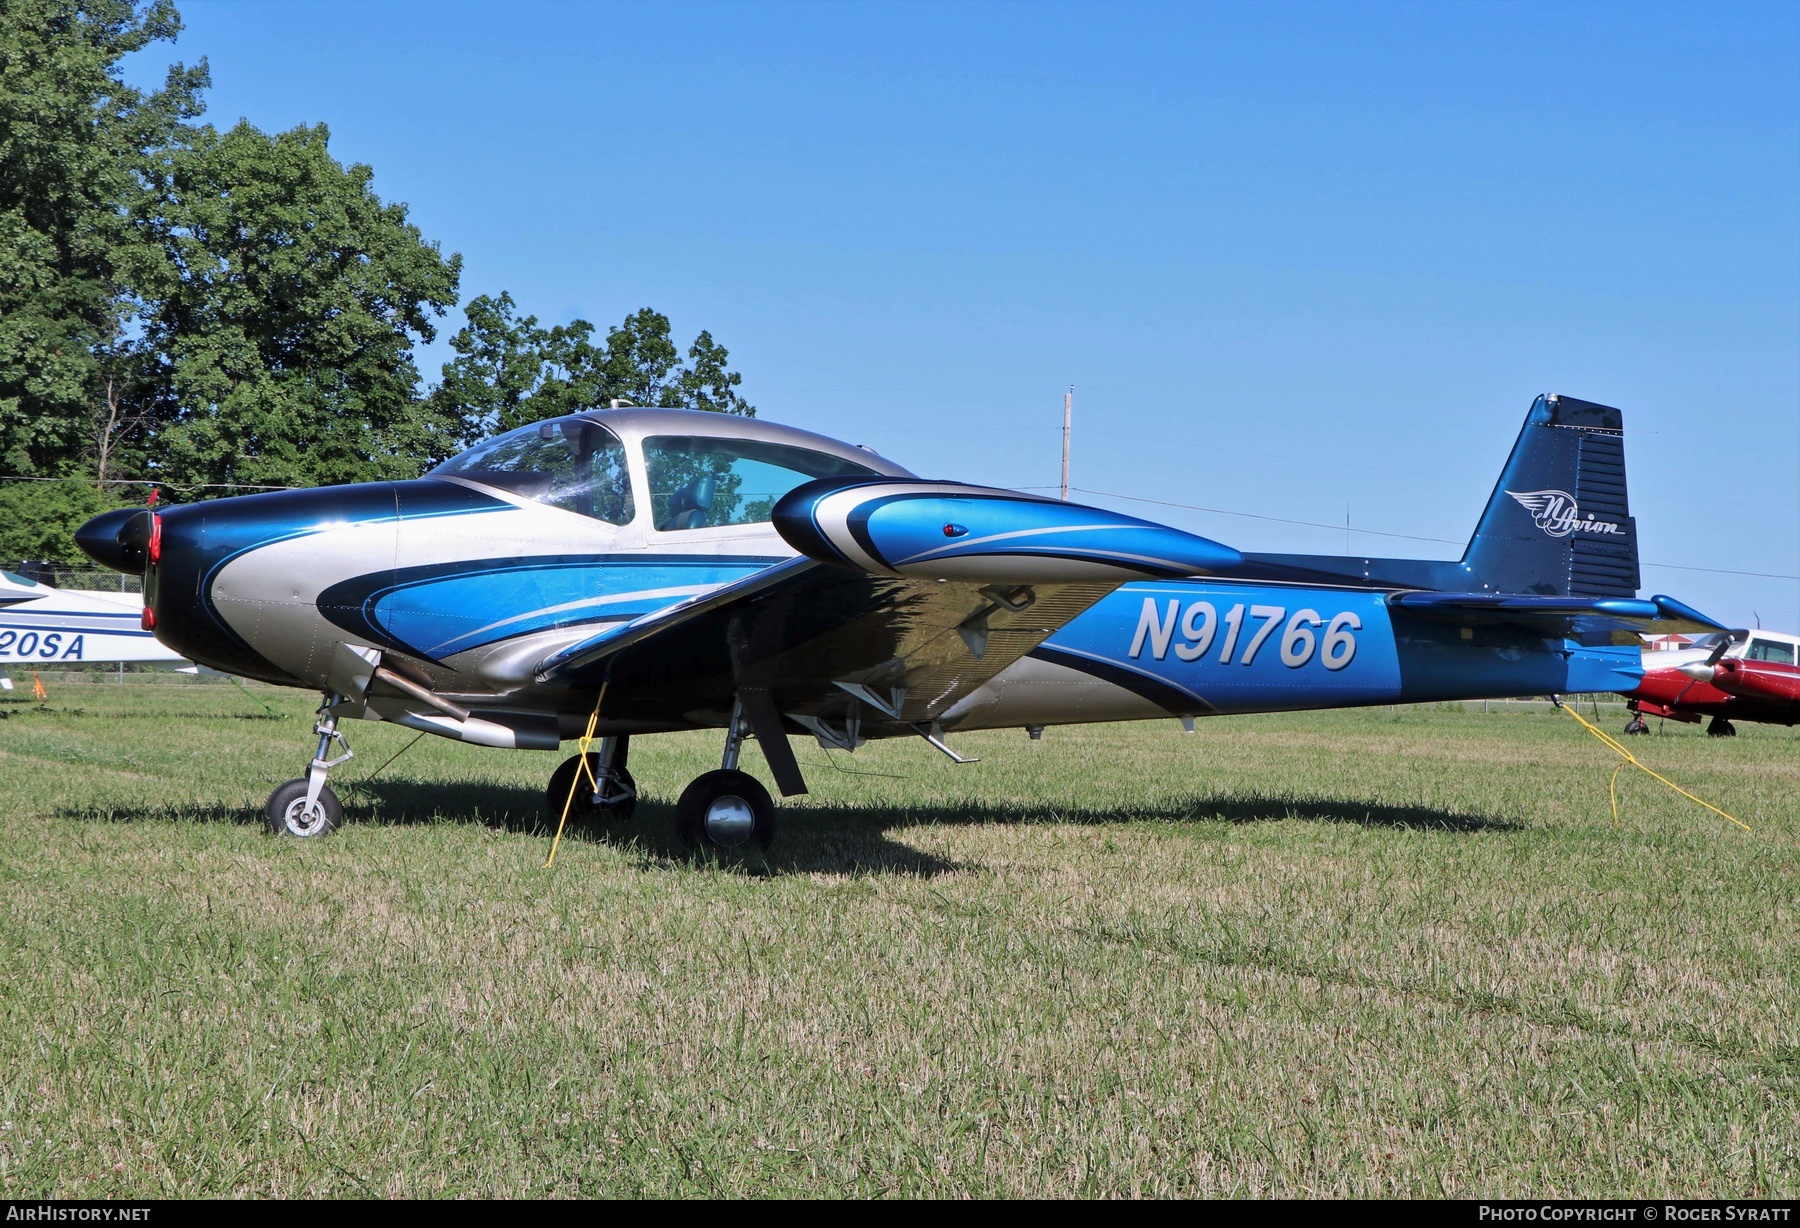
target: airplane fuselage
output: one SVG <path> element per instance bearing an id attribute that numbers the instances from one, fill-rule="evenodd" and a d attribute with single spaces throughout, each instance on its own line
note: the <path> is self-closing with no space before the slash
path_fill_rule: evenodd
<path id="1" fill-rule="evenodd" d="M 332 689 L 343 644 L 402 654 L 437 692 L 460 704 L 543 715 L 563 738 L 576 733 L 586 707 L 563 687 L 538 683 L 532 667 L 558 648 L 797 556 L 767 523 L 665 533 L 614 525 L 449 479 L 429 478 L 225 500 L 161 510 L 161 558 L 147 586 L 157 637 L 174 651 L 215 669 L 321 691 Z M 1641 676 L 1636 649 L 1580 649 L 1508 628 L 1465 628 L 1396 615 L 1381 592 L 1215 580 L 1128 582 L 940 716 L 946 730 L 1226 714 L 1630 688 Z M 633 733 L 716 725 L 721 714 L 648 692 L 608 729 Z"/>

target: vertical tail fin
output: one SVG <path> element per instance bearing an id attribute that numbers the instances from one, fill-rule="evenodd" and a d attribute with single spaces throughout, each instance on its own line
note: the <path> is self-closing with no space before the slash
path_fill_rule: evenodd
<path id="1" fill-rule="evenodd" d="M 1552 393 L 1536 399 L 1461 562 L 1489 592 L 1589 597 L 1635 596 L 1640 583 L 1635 522 L 1629 513 L 1623 450 L 1622 413 L 1617 409 Z"/>

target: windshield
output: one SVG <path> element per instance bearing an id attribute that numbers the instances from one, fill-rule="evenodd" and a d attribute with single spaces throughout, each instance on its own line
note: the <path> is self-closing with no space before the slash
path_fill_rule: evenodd
<path id="1" fill-rule="evenodd" d="M 618 438 L 601 425 L 575 416 L 530 424 L 481 443 L 430 471 L 432 476 L 455 476 L 503 489 L 546 504 L 618 525 L 629 523 L 635 513 L 624 447 Z"/>
<path id="2" fill-rule="evenodd" d="M 878 476 L 875 471 L 849 460 L 801 448 L 751 440 L 682 436 L 660 436 L 647 439 L 644 445 L 655 529 L 665 531 L 769 522 L 775 502 L 793 489 L 814 478 Z"/>

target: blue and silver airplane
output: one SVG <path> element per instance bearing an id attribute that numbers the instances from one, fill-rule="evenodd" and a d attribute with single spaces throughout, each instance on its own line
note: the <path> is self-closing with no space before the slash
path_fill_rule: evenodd
<path id="1" fill-rule="evenodd" d="M 1664 596 L 1639 601 L 1636 530 L 1627 505 L 1620 411 L 1567 397 L 1539 397 L 1460 561 L 1257 554 L 1115 512 L 983 486 L 921 479 L 870 450 L 760 420 L 667 408 L 597 410 L 535 423 L 477 445 L 417 480 L 279 492 L 107 514 L 84 525 L 77 542 L 101 564 L 144 577 L 143 626 L 172 651 L 216 670 L 323 693 L 309 771 L 274 790 L 265 809 L 271 830 L 298 837 L 327 833 L 342 817 L 327 774 L 349 756 L 343 720 L 385 721 L 476 745 L 546 751 L 588 734 L 599 749 L 563 762 L 546 792 L 551 816 L 587 822 L 630 817 L 637 793 L 627 760 L 632 737 L 702 727 L 723 730 L 722 766 L 687 785 L 676 808 L 681 837 L 704 847 L 768 843 L 776 818 L 768 789 L 738 766 L 743 739 L 754 737 L 783 796 L 806 791 L 790 735 L 851 751 L 868 738 L 919 737 L 955 758 L 945 736 L 964 730 L 1143 719 L 1628 689 L 1640 680 L 1639 630 L 1715 631 L 1720 625 Z"/>

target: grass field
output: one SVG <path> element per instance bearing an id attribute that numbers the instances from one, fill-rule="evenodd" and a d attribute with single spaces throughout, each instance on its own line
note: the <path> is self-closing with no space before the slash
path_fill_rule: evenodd
<path id="1" fill-rule="evenodd" d="M 1548 707 L 1405 709 L 1153 724 L 955 737 L 982 764 L 957 768 L 919 742 L 867 746 L 852 759 L 801 748 L 815 792 L 782 806 L 783 832 L 771 854 L 721 862 L 687 856 L 668 835 L 673 795 L 717 760 L 718 735 L 645 739 L 632 752 L 647 798 L 633 824 L 568 839 L 548 872 L 540 797 L 557 757 L 420 742 L 370 785 L 349 788 L 412 737 L 389 726 L 351 725 L 358 758 L 338 775 L 350 822 L 331 839 L 298 843 L 262 834 L 260 800 L 308 756 L 309 697 L 259 687 L 280 720 L 229 686 L 52 682 L 47 710 L 8 695 L 0 727 L 0 1185 L 5 1196 L 594 1194 L 1785 1195 L 1800 1193 L 1800 963 L 1796 948 L 1800 734 L 1751 726 L 1724 742 L 1685 726 L 1632 744 L 1649 763 L 1753 825 L 1748 835 L 1639 776 L 1622 777 L 1623 826 L 1610 824 L 1607 751 Z"/>

